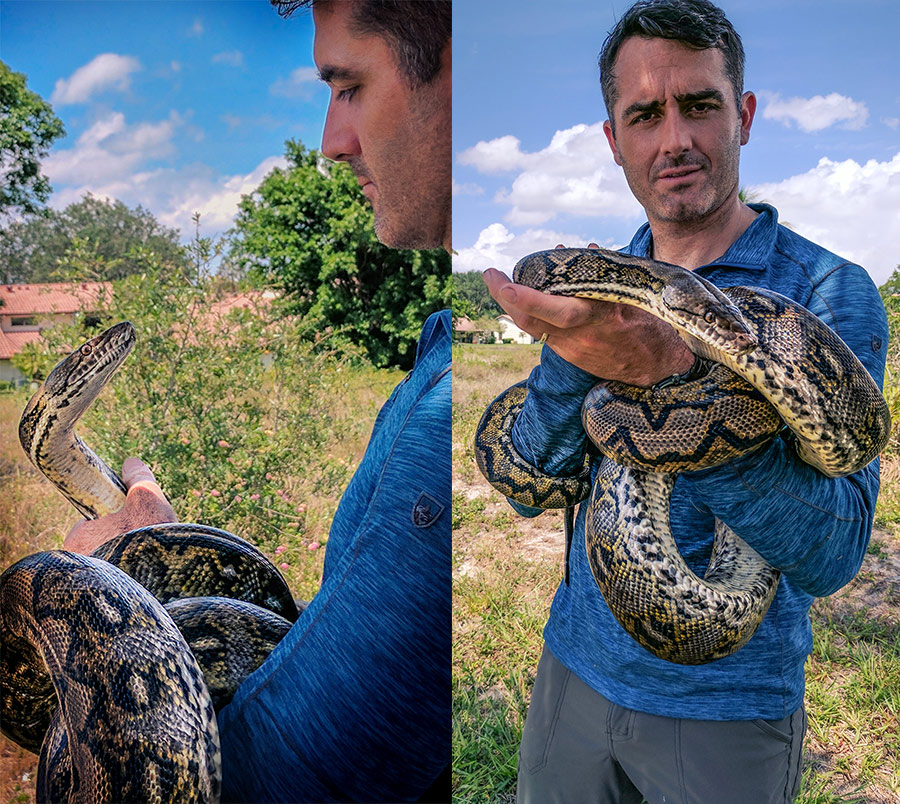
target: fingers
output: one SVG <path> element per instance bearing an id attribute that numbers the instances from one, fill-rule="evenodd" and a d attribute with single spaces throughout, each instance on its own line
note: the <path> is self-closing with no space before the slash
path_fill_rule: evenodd
<path id="1" fill-rule="evenodd" d="M 596 320 L 602 315 L 603 304 L 592 300 L 546 294 L 523 285 L 515 284 L 502 272 L 492 268 L 484 272 L 484 279 L 492 296 L 514 320 L 518 327 L 539 339 L 545 334 L 552 336 Z"/>

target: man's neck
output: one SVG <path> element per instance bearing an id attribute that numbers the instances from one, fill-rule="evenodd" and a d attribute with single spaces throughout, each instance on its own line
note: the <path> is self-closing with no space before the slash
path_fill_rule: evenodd
<path id="1" fill-rule="evenodd" d="M 652 255 L 654 259 L 679 265 L 691 271 L 722 256 L 750 225 L 758 214 L 749 207 L 738 200 L 733 204 L 727 204 L 699 222 L 692 223 L 661 221 L 651 222 L 652 242 Z"/>

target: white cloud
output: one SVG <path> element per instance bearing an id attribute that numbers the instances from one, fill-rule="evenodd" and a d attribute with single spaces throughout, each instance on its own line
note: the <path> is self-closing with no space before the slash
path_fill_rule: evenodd
<path id="1" fill-rule="evenodd" d="M 129 124 L 122 113 L 116 112 L 99 119 L 79 137 L 73 148 L 54 152 L 42 164 L 55 189 L 51 202 L 55 208 L 62 208 L 79 200 L 87 191 L 101 198 L 120 200 L 132 207 L 139 204 L 149 209 L 164 225 L 179 228 L 186 237 L 192 231 L 191 214 L 201 212 L 201 224 L 206 234 L 223 231 L 232 225 L 241 195 L 251 193 L 271 168 L 287 165 L 283 157 L 268 157 L 247 173 L 222 176 L 206 165 L 196 164 L 178 168 L 153 165 L 160 159 L 170 156 L 174 150 L 173 139 L 178 131 L 190 133 L 192 129 L 184 117 L 173 111 L 168 118 L 160 121 Z"/>
<path id="2" fill-rule="evenodd" d="M 780 219 L 789 222 L 795 231 L 834 252 L 865 267 L 878 285 L 882 284 L 890 275 L 900 260 L 896 248 L 900 240 L 900 151 L 888 162 L 870 160 L 862 165 L 851 159 L 839 163 L 823 157 L 812 170 L 775 183 L 762 184 L 751 188 L 756 197 L 769 202 L 778 208 Z"/>
<path id="3" fill-rule="evenodd" d="M 269 88 L 270 94 L 284 97 L 309 99 L 318 86 L 325 86 L 319 81 L 317 69 L 313 67 L 299 67 L 292 71 L 289 77 L 276 80 Z"/>
<path id="4" fill-rule="evenodd" d="M 519 139 L 509 135 L 486 142 L 481 142 L 459 154 L 458 161 L 483 173 L 520 171 L 508 189 L 502 189 L 495 198 L 497 202 L 511 207 L 504 220 L 513 225 L 534 226 L 553 219 L 558 213 L 582 217 L 609 216 L 629 218 L 641 216 L 642 210 L 628 188 L 621 168 L 615 164 L 600 122 L 592 125 L 581 124 L 555 133 L 548 146 L 537 152 L 523 152 Z"/>
<path id="5" fill-rule="evenodd" d="M 188 35 L 194 37 L 200 37 L 204 34 L 205 28 L 202 19 L 198 17 L 194 21 Z"/>
<path id="6" fill-rule="evenodd" d="M 166 226 L 179 229 L 183 238 L 191 237 L 194 229 L 191 219 L 193 212 L 200 212 L 202 233 L 207 236 L 213 236 L 231 227 L 242 195 L 252 193 L 266 174 L 276 167 L 287 167 L 287 161 L 281 156 L 266 158 L 249 172 L 232 175 L 218 175 L 206 165 L 196 164 L 177 169 L 167 167 L 141 171 L 57 189 L 52 198 L 52 206 L 59 209 L 80 200 L 87 191 L 102 198 L 119 200 L 132 207 L 140 205 L 150 210 L 158 220 Z"/>
<path id="7" fill-rule="evenodd" d="M 778 121 L 789 127 L 795 124 L 806 133 L 818 131 L 840 123 L 842 128 L 856 130 L 863 128 L 867 121 L 869 113 L 866 104 L 836 93 L 831 93 L 826 96 L 817 95 L 811 98 L 792 97 L 784 101 L 778 93 L 761 92 L 760 96 L 768 102 L 762 114 L 764 118 Z"/>
<path id="8" fill-rule="evenodd" d="M 234 67 L 244 67 L 244 57 L 242 52 L 237 50 L 232 51 L 227 51 L 216 54 L 212 57 L 212 63 L 222 63 Z"/>
<path id="9" fill-rule="evenodd" d="M 168 226 L 181 228 L 182 233 L 188 233 L 192 214 L 198 211 L 201 215 L 201 224 L 205 231 L 221 231 L 231 227 L 242 196 L 253 193 L 265 176 L 276 167 L 287 167 L 287 161 L 281 156 L 273 156 L 265 159 L 248 173 L 229 176 L 199 176 L 188 182 L 180 193 L 170 196 L 168 208 L 158 213 L 159 220 Z"/>
<path id="10" fill-rule="evenodd" d="M 178 127 L 182 124 L 182 118 L 173 111 L 167 120 L 128 125 L 122 112 L 114 112 L 98 120 L 80 135 L 73 148 L 54 151 L 42 164 L 43 169 L 54 185 L 89 184 L 103 183 L 128 174 L 147 161 L 167 156 L 173 152 L 172 140 Z"/>
<path id="11" fill-rule="evenodd" d="M 462 196 L 464 195 L 475 196 L 484 194 L 484 189 L 476 183 L 460 183 L 453 179 L 452 182 L 452 196 Z"/>
<path id="12" fill-rule="evenodd" d="M 882 119 L 882 123 L 895 131 L 900 125 L 900 118 L 892 117 L 887 117 Z"/>
<path id="13" fill-rule="evenodd" d="M 87 102 L 94 94 L 110 89 L 126 92 L 130 87 L 131 74 L 142 69 L 140 62 L 134 58 L 113 53 L 105 53 L 97 56 L 87 64 L 79 68 L 67 79 L 58 79 L 50 99 L 52 103 L 58 106 Z"/>
<path id="14" fill-rule="evenodd" d="M 458 160 L 461 164 L 470 165 L 480 172 L 487 174 L 505 172 L 524 167 L 527 155 L 520 148 L 521 143 L 519 139 L 511 135 L 507 135 L 488 141 L 480 141 L 474 146 L 459 154 Z"/>
<path id="15" fill-rule="evenodd" d="M 561 243 L 570 247 L 585 247 L 589 242 L 578 235 L 546 229 L 529 229 L 521 233 L 516 234 L 507 229 L 502 223 L 493 223 L 481 231 L 473 247 L 460 249 L 452 258 L 453 271 L 462 272 L 475 270 L 483 271 L 490 267 L 496 268 L 510 275 L 517 261 L 526 255 L 537 251 L 552 248 Z M 610 249 L 616 247 L 612 242 L 599 244 Z"/>

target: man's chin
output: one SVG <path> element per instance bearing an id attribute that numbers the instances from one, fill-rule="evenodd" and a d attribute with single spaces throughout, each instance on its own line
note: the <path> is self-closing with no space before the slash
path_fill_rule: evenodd
<path id="1" fill-rule="evenodd" d="M 430 249 L 442 246 L 441 236 L 430 236 L 420 229 L 413 227 L 402 228 L 393 224 L 383 217 L 379 216 L 376 210 L 374 227 L 376 236 L 383 245 L 397 249 Z"/>

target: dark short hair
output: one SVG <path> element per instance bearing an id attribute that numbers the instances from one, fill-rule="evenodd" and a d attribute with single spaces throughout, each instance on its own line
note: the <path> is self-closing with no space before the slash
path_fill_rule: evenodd
<path id="1" fill-rule="evenodd" d="M 743 93 L 744 53 L 741 39 L 721 9 L 707 0 L 638 0 L 621 18 L 605 40 L 599 58 L 602 94 L 610 120 L 614 124 L 613 109 L 617 96 L 614 66 L 619 49 L 627 38 L 633 36 L 670 39 L 696 49 L 718 48 L 723 52 L 725 72 L 734 89 L 736 101 L 739 107 Z"/>
<path id="2" fill-rule="evenodd" d="M 383 38 L 394 53 L 401 71 L 411 86 L 415 87 L 431 82 L 441 70 L 441 56 L 451 37 L 451 0 L 355 0 L 350 24 L 354 33 L 362 36 L 377 35 Z M 269 0 L 282 16 L 287 17 L 299 8 L 316 6 L 345 0 Z"/>

